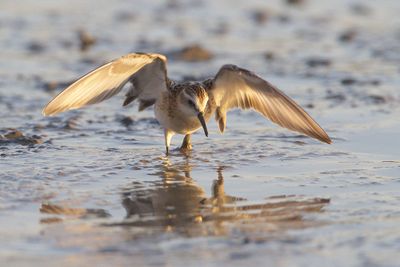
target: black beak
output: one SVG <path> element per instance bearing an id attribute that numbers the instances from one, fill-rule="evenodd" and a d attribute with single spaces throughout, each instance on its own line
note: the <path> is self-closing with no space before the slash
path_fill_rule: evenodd
<path id="1" fill-rule="evenodd" d="M 204 130 L 205 135 L 208 137 L 208 133 L 207 126 L 204 119 L 203 114 L 204 113 L 200 112 L 198 114 L 198 118 Z"/>

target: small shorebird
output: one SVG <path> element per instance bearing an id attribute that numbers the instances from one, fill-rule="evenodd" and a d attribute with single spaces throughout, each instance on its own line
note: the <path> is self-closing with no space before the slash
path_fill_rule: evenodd
<path id="1" fill-rule="evenodd" d="M 139 101 L 139 111 L 155 104 L 155 117 L 164 128 L 165 143 L 167 156 L 169 150 L 171 138 L 177 133 L 185 136 L 180 150 L 191 150 L 191 134 L 202 127 L 206 136 L 209 136 L 206 123 L 214 113 L 221 133 L 225 131 L 226 121 L 226 112 L 233 108 L 254 109 L 275 123 L 281 126 L 317 139 L 330 145 L 331 140 L 324 130 L 295 102 L 274 86 L 248 70 L 240 68 L 234 65 L 225 65 L 221 67 L 215 77 L 198 82 L 186 82 L 178 83 L 169 79 L 167 75 L 166 64 L 167 60 L 164 55 L 157 54 L 132 53 L 110 62 L 88 73 L 73 83 L 48 103 L 43 111 L 43 115 L 53 115 L 67 110 L 76 109 L 88 105 L 98 103 L 115 95 L 130 81 L 132 85 L 126 95 L 123 106 L 127 105 L 136 99 Z"/>

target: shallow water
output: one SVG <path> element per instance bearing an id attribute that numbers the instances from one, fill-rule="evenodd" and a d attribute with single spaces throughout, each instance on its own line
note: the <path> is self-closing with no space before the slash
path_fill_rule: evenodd
<path id="1" fill-rule="evenodd" d="M 232 5 L 232 1 L 170 1 L 160 4 L 143 1 L 27 1 L 21 2 L 2 0 L 0 5 L 0 123 L 0 262 L 6 266 L 89 266 L 129 265 L 194 266 L 266 266 L 397 266 L 400 247 L 400 174 L 399 108 L 400 18 L 398 1 L 300 1 L 304 4 L 290 5 L 283 1 L 247 1 Z M 334 143 L 329 146 L 277 127 L 256 113 L 235 111 L 229 113 L 226 134 L 220 135 L 214 122 L 209 123 L 210 135 L 207 139 L 200 132 L 193 137 L 194 150 L 188 157 L 176 152 L 165 158 L 162 132 L 150 109 L 138 114 L 136 104 L 122 109 L 123 95 L 92 107 L 47 118 L 42 117 L 41 109 L 65 84 L 106 61 L 132 51 L 159 52 L 170 56 L 168 71 L 172 78 L 183 79 L 212 76 L 222 64 L 233 63 L 255 71 L 276 85 L 304 106 L 332 137 Z M 196 43 L 210 51 L 212 59 L 206 61 L 188 62 L 179 57 L 179 49 Z M 77 30 L 83 30 L 96 37 L 96 44 L 81 52 Z M 175 135 L 172 145 L 179 146 L 181 139 Z"/>

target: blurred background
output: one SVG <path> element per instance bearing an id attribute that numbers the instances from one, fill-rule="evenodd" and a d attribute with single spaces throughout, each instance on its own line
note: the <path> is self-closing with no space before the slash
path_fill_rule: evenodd
<path id="1" fill-rule="evenodd" d="M 252 70 L 279 86 L 291 96 L 307 97 L 307 101 L 298 100 L 312 108 L 320 108 L 324 105 L 353 107 L 368 104 L 383 104 L 399 96 L 393 87 L 397 87 L 399 67 L 399 23 L 397 1 L 357 1 L 353 0 L 327 1 L 296 0 L 254 1 L 153 1 L 84 1 L 28 1 L 19 2 L 3 0 L 1 4 L 0 30 L 2 59 L 0 74 L 2 99 L 9 97 L 6 93 L 11 83 L 22 99 L 38 98 L 29 104 L 38 106 L 27 107 L 30 115 L 34 116 L 50 97 L 44 93 L 53 95 L 72 81 L 92 69 L 124 54 L 137 51 L 162 53 L 168 56 L 170 64 L 167 68 L 172 79 L 197 79 L 213 76 L 222 64 L 233 63 Z M 9 127 L 19 127 L 20 113 L 14 121 L 8 115 L 2 123 Z M 313 103 L 313 95 L 318 95 L 320 101 Z M 29 86 L 29 97 L 24 93 Z M 20 105 L 18 112 L 24 112 Z"/>
<path id="2" fill-rule="evenodd" d="M 380 72 L 397 71 L 399 24 L 397 1 L 356 1 L 352 0 L 326 1 L 288 0 L 260 1 L 167 1 L 87 1 L 29 1 L 18 2 L 4 0 L 1 4 L 1 33 L 2 43 L 1 56 L 6 60 L 0 74 L 5 78 L 17 73 L 26 78 L 36 75 L 42 79 L 73 78 L 78 74 L 103 62 L 132 51 L 158 52 L 173 56 L 173 60 L 208 62 L 194 66 L 190 72 L 182 73 L 180 65 L 171 64 L 171 75 L 179 79 L 184 75 L 211 75 L 220 64 L 227 61 L 254 67 L 260 72 L 283 75 L 323 75 L 327 78 L 333 78 L 333 70 L 338 74 L 356 69 L 360 75 L 370 75 L 369 79 L 377 79 Z M 373 61 L 388 61 L 383 68 L 374 66 Z"/>
<path id="3" fill-rule="evenodd" d="M 273 0 L 221 1 L 71 0 L 0 0 L 0 261 L 10 266 L 52 266 L 123 265 L 198 266 L 236 265 L 311 266 L 398 266 L 398 252 L 400 248 L 399 178 L 400 56 L 400 2 L 396 0 Z M 40 112 L 48 101 L 77 78 L 104 63 L 131 52 L 161 53 L 168 57 L 168 75 L 175 80 L 197 80 L 213 76 L 223 64 L 232 63 L 251 70 L 277 86 L 303 106 L 333 138 L 333 145 L 329 146 L 277 127 L 254 112 L 233 111 L 229 114 L 227 132 L 221 137 L 214 122 L 210 121 L 210 139 L 194 135 L 194 153 L 189 159 L 177 154 L 165 159 L 162 132 L 150 109 L 138 114 L 136 104 L 122 108 L 123 94 L 93 107 L 44 118 Z M 181 140 L 177 136 L 173 141 L 176 147 Z"/>

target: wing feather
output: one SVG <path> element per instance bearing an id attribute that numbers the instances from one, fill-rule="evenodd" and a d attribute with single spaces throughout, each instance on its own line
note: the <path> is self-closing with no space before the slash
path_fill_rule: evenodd
<path id="1" fill-rule="evenodd" d="M 238 67 L 234 65 L 224 65 L 217 74 L 214 80 L 214 84 L 211 90 L 217 105 L 221 113 L 225 116 L 228 110 L 233 108 L 254 109 L 262 114 L 273 122 L 288 129 L 299 132 L 327 143 L 331 143 L 331 140 L 324 130 L 313 120 L 309 114 L 290 98 L 278 89 L 266 81 L 249 71 Z"/>
<path id="2" fill-rule="evenodd" d="M 53 115 L 67 110 L 76 109 L 85 106 L 101 102 L 119 93 L 126 83 L 134 79 L 142 81 L 142 84 L 152 84 L 155 90 L 144 93 L 147 99 L 156 98 L 159 91 L 166 90 L 166 57 L 158 54 L 137 54 L 133 53 L 124 56 L 118 59 L 108 63 L 90 72 L 79 79 L 68 87 L 47 104 L 43 111 L 43 115 Z M 146 75 L 134 75 L 144 68 L 146 68 Z"/>

